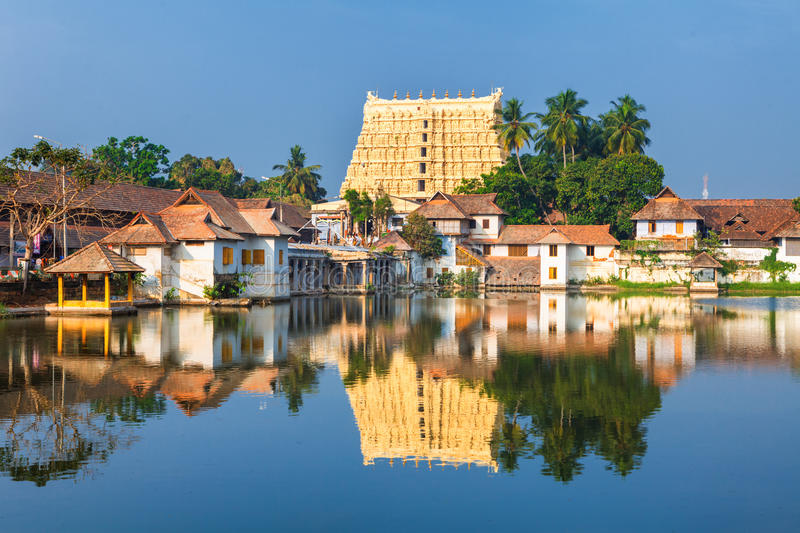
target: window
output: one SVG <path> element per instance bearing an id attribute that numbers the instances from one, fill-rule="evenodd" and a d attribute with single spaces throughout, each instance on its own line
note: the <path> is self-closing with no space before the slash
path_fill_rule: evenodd
<path id="1" fill-rule="evenodd" d="M 676 224 L 676 233 L 679 234 L 683 234 L 684 230 L 684 225 L 683 221 L 677 221 Z"/>
<path id="2" fill-rule="evenodd" d="M 433 276 L 433 268 L 429 267 L 426 270 L 426 277 L 428 278 L 432 278 Z"/>
<path id="3" fill-rule="evenodd" d="M 262 249 L 254 249 L 252 257 L 252 263 L 255 265 L 265 265 L 265 251 Z"/>
<path id="4" fill-rule="evenodd" d="M 557 275 L 557 267 L 550 267 L 549 270 L 549 279 L 552 280 L 556 280 L 558 276 Z"/>
<path id="5" fill-rule="evenodd" d="M 428 120 L 423 120 L 423 128 L 426 129 L 428 128 Z"/>
<path id="6" fill-rule="evenodd" d="M 586 246 L 586 255 L 589 257 L 594 257 L 595 253 L 595 249 L 594 245 L 590 245 Z"/>
<path id="7" fill-rule="evenodd" d="M 421 174 L 425 174 L 426 172 L 426 163 L 422 162 L 420 163 L 419 164 L 419 173 Z"/>
<path id="8" fill-rule="evenodd" d="M 426 157 L 427 155 L 427 148 L 425 147 L 421 147 L 420 150 L 420 156 L 422 157 Z"/>
<path id="9" fill-rule="evenodd" d="M 283 265 L 284 263 L 284 252 L 283 250 L 279 250 L 279 256 L 278 263 L 279 265 Z"/>
<path id="10" fill-rule="evenodd" d="M 403 222 L 403 219 L 400 217 L 393 217 L 391 220 L 392 227 L 393 226 L 401 226 Z"/>
<path id="11" fill-rule="evenodd" d="M 558 245 L 554 244 L 550 244 L 552 245 L 549 245 L 549 256 L 552 257 L 557 257 L 558 255 Z"/>
<path id="12" fill-rule="evenodd" d="M 424 192 L 425 190 L 425 180 L 418 180 L 417 187 L 417 191 L 420 192 Z"/>
<path id="13" fill-rule="evenodd" d="M 147 251 L 146 247 L 129 247 L 129 255 L 134 256 L 139 256 L 146 255 Z"/>
<path id="14" fill-rule="evenodd" d="M 512 245 L 508 245 L 508 255 L 514 257 L 523 257 L 528 255 L 528 246 L 525 244 L 516 244 Z"/>
<path id="15" fill-rule="evenodd" d="M 449 272 L 449 268 L 448 267 L 444 267 L 440 270 L 442 270 L 442 273 L 447 273 Z"/>
<path id="16" fill-rule="evenodd" d="M 492 245 L 484 244 L 483 247 L 483 255 L 486 256 L 490 256 L 491 254 Z"/>
<path id="17" fill-rule="evenodd" d="M 655 220 L 652 220 L 648 221 L 648 232 L 651 233 L 655 233 L 656 231 L 656 222 Z"/>
<path id="18" fill-rule="evenodd" d="M 242 249 L 241 252 L 241 264 L 244 265 L 250 265 L 252 262 L 252 254 L 251 250 Z"/>
<path id="19" fill-rule="evenodd" d="M 482 226 L 484 229 L 488 229 L 490 226 L 490 220 L 488 219 L 483 219 L 482 222 Z"/>
<path id="20" fill-rule="evenodd" d="M 426 142 L 428 141 L 428 137 L 427 133 L 423 133 L 422 136 L 422 142 Z"/>
<path id="21" fill-rule="evenodd" d="M 473 220 L 469 220 L 469 228 L 471 229 L 475 229 L 476 227 L 476 222 L 473 218 Z"/>
<path id="22" fill-rule="evenodd" d="M 227 247 L 223 247 L 222 251 L 223 251 L 222 261 L 223 265 L 229 265 L 233 264 L 233 248 Z"/>

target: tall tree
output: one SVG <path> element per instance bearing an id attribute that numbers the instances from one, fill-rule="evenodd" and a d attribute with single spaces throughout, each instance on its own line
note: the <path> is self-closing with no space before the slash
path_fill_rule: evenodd
<path id="1" fill-rule="evenodd" d="M 524 102 L 514 98 L 507 100 L 502 110 L 496 110 L 496 113 L 502 122 L 493 126 L 498 133 L 498 137 L 506 151 L 515 153 L 520 172 L 525 175 L 520 158 L 519 153 L 521 148 L 528 145 L 533 138 L 532 131 L 537 129 L 539 125 L 529 120 L 535 113 L 522 113 L 522 106 Z"/>
<path id="2" fill-rule="evenodd" d="M 376 197 L 373 203 L 372 209 L 373 213 L 373 217 L 376 226 L 375 230 L 375 234 L 379 237 L 388 226 L 388 219 L 395 214 L 391 199 L 389 196 L 381 191 Z"/>
<path id="3" fill-rule="evenodd" d="M 355 228 L 357 234 L 362 235 L 366 238 L 368 227 L 368 223 L 373 211 L 373 203 L 366 192 L 359 193 L 353 189 L 348 189 L 342 198 L 348 203 L 348 209 L 351 220 L 351 227 Z"/>
<path id="4" fill-rule="evenodd" d="M 162 185 L 169 170 L 168 149 L 163 146 L 152 143 L 146 138 L 141 136 L 130 136 L 120 141 L 115 137 L 109 137 L 107 143 L 93 148 L 93 159 L 101 163 L 108 172 L 125 177 L 139 184 L 146 185 Z"/>
<path id="5" fill-rule="evenodd" d="M 650 139 L 646 136 L 646 132 L 650 127 L 649 121 L 637 116 L 646 110 L 645 106 L 637 103 L 635 99 L 626 94 L 625 96 L 618 98 L 616 102 L 612 101 L 612 109 L 601 117 L 604 128 L 604 132 L 607 139 L 606 148 L 609 153 L 620 155 L 634 153 L 642 153 L 645 146 L 650 144 Z"/>
<path id="6" fill-rule="evenodd" d="M 296 145 L 290 148 L 290 157 L 286 164 L 277 164 L 273 166 L 273 170 L 278 170 L 282 171 L 281 177 L 287 190 L 291 193 L 302 195 L 314 201 L 318 200 L 324 197 L 326 193 L 325 189 L 320 187 L 319 182 L 322 176 L 317 172 L 321 169 L 321 165 L 316 165 L 304 166 L 307 158 L 300 145 Z"/>
<path id="7" fill-rule="evenodd" d="M 567 89 L 555 96 L 547 98 L 545 102 L 548 109 L 545 114 L 537 114 L 543 127 L 537 138 L 537 148 L 541 150 L 546 144 L 551 143 L 561 152 L 564 168 L 567 162 L 566 151 L 568 145 L 572 154 L 572 162 L 575 162 L 575 147 L 579 141 L 579 126 L 587 121 L 587 117 L 581 115 L 580 111 L 588 102 L 584 99 L 578 98 L 577 92 L 571 89 Z"/>
<path id="8" fill-rule="evenodd" d="M 95 224 L 115 223 L 112 217 L 95 208 L 95 202 L 106 196 L 115 181 L 120 181 L 127 178 L 106 170 L 102 162 L 91 161 L 77 148 L 55 148 L 45 141 L 41 141 L 32 148 L 16 148 L 0 162 L 0 218 L 9 218 L 25 246 L 23 270 L 23 292 L 27 291 L 28 271 L 34 248 L 34 240 L 56 224 L 63 228 L 66 224 L 81 224 L 86 217 L 92 217 Z M 64 243 L 65 252 L 68 244 Z"/>
<path id="9" fill-rule="evenodd" d="M 520 150 L 523 146 L 527 146 L 533 138 L 532 131 L 538 128 L 537 124 L 529 120 L 535 113 L 522 113 L 523 102 L 515 98 L 510 98 L 506 103 L 502 110 L 496 111 L 502 122 L 493 126 L 498 132 L 498 137 L 506 151 L 515 153 L 517 164 L 523 179 L 527 181 L 527 177 L 520 158 Z M 550 220 L 539 195 L 534 194 L 548 223 Z"/>
<path id="10" fill-rule="evenodd" d="M 402 238 L 424 258 L 439 258 L 444 252 L 440 238 L 436 236 L 436 230 L 428 221 L 424 216 L 412 212 L 407 218 L 402 231 Z"/>

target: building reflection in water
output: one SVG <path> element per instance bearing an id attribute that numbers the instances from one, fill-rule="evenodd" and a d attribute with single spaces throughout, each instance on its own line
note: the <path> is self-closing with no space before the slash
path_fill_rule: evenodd
<path id="1" fill-rule="evenodd" d="M 530 294 L 468 299 L 442 299 L 422 297 L 349 297 L 301 298 L 285 304 L 241 310 L 211 310 L 196 308 L 142 310 L 137 317 L 103 318 L 52 318 L 0 321 L 0 422 L 7 437 L 0 451 L 0 468 L 13 478 L 43 484 L 53 479 L 92 476 L 98 465 L 137 439 L 137 427 L 165 414 L 171 402 L 189 417 L 221 406 L 234 392 L 284 398 L 291 414 L 301 413 L 304 397 L 317 391 L 319 373 L 327 366 L 340 372 L 360 436 L 364 465 L 487 468 L 491 473 L 536 465 L 545 474 L 567 483 L 582 471 L 587 456 L 599 457 L 612 471 L 624 476 L 636 469 L 646 453 L 646 422 L 661 406 L 661 395 L 700 364 L 799 366 L 800 310 L 759 305 L 734 307 L 679 297 L 589 297 L 558 294 Z"/>

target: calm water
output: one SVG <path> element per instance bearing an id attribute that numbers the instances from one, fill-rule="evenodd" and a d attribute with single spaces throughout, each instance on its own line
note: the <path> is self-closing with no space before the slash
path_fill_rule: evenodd
<path id="1" fill-rule="evenodd" d="M 0 523 L 3 531 L 294 530 L 438 531 L 513 528 L 547 531 L 786 531 L 800 528 L 797 486 L 800 481 L 800 299 L 597 298 L 528 295 L 479 299 L 439 299 L 424 297 L 348 297 L 300 299 L 284 304 L 241 311 L 190 309 L 143 310 L 135 318 L 38 318 L 0 322 Z"/>

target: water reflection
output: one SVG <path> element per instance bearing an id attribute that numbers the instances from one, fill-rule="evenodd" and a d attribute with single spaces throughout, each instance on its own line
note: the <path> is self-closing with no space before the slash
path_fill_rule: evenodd
<path id="1" fill-rule="evenodd" d="M 647 451 L 647 426 L 662 404 L 662 396 L 700 365 L 739 365 L 800 366 L 800 307 L 797 302 L 700 300 L 677 297 L 614 298 L 539 294 L 481 299 L 441 299 L 422 297 L 338 297 L 298 299 L 286 304 L 236 311 L 193 308 L 144 310 L 130 318 L 41 318 L 0 322 L 0 422 L 5 436 L 0 452 L 0 469 L 13 479 L 44 485 L 53 479 L 93 477 L 115 451 L 134 445 L 142 427 L 172 411 L 212 426 L 215 420 L 198 415 L 220 407 L 234 395 L 257 395 L 270 402 L 283 401 L 288 415 L 301 415 L 305 398 L 318 392 L 322 372 L 338 372 L 350 403 L 336 407 L 351 410 L 360 436 L 362 463 L 371 467 L 478 468 L 494 473 L 532 468 L 565 483 L 581 474 L 589 457 L 600 459 L 616 475 L 627 476 L 641 465 Z"/>

